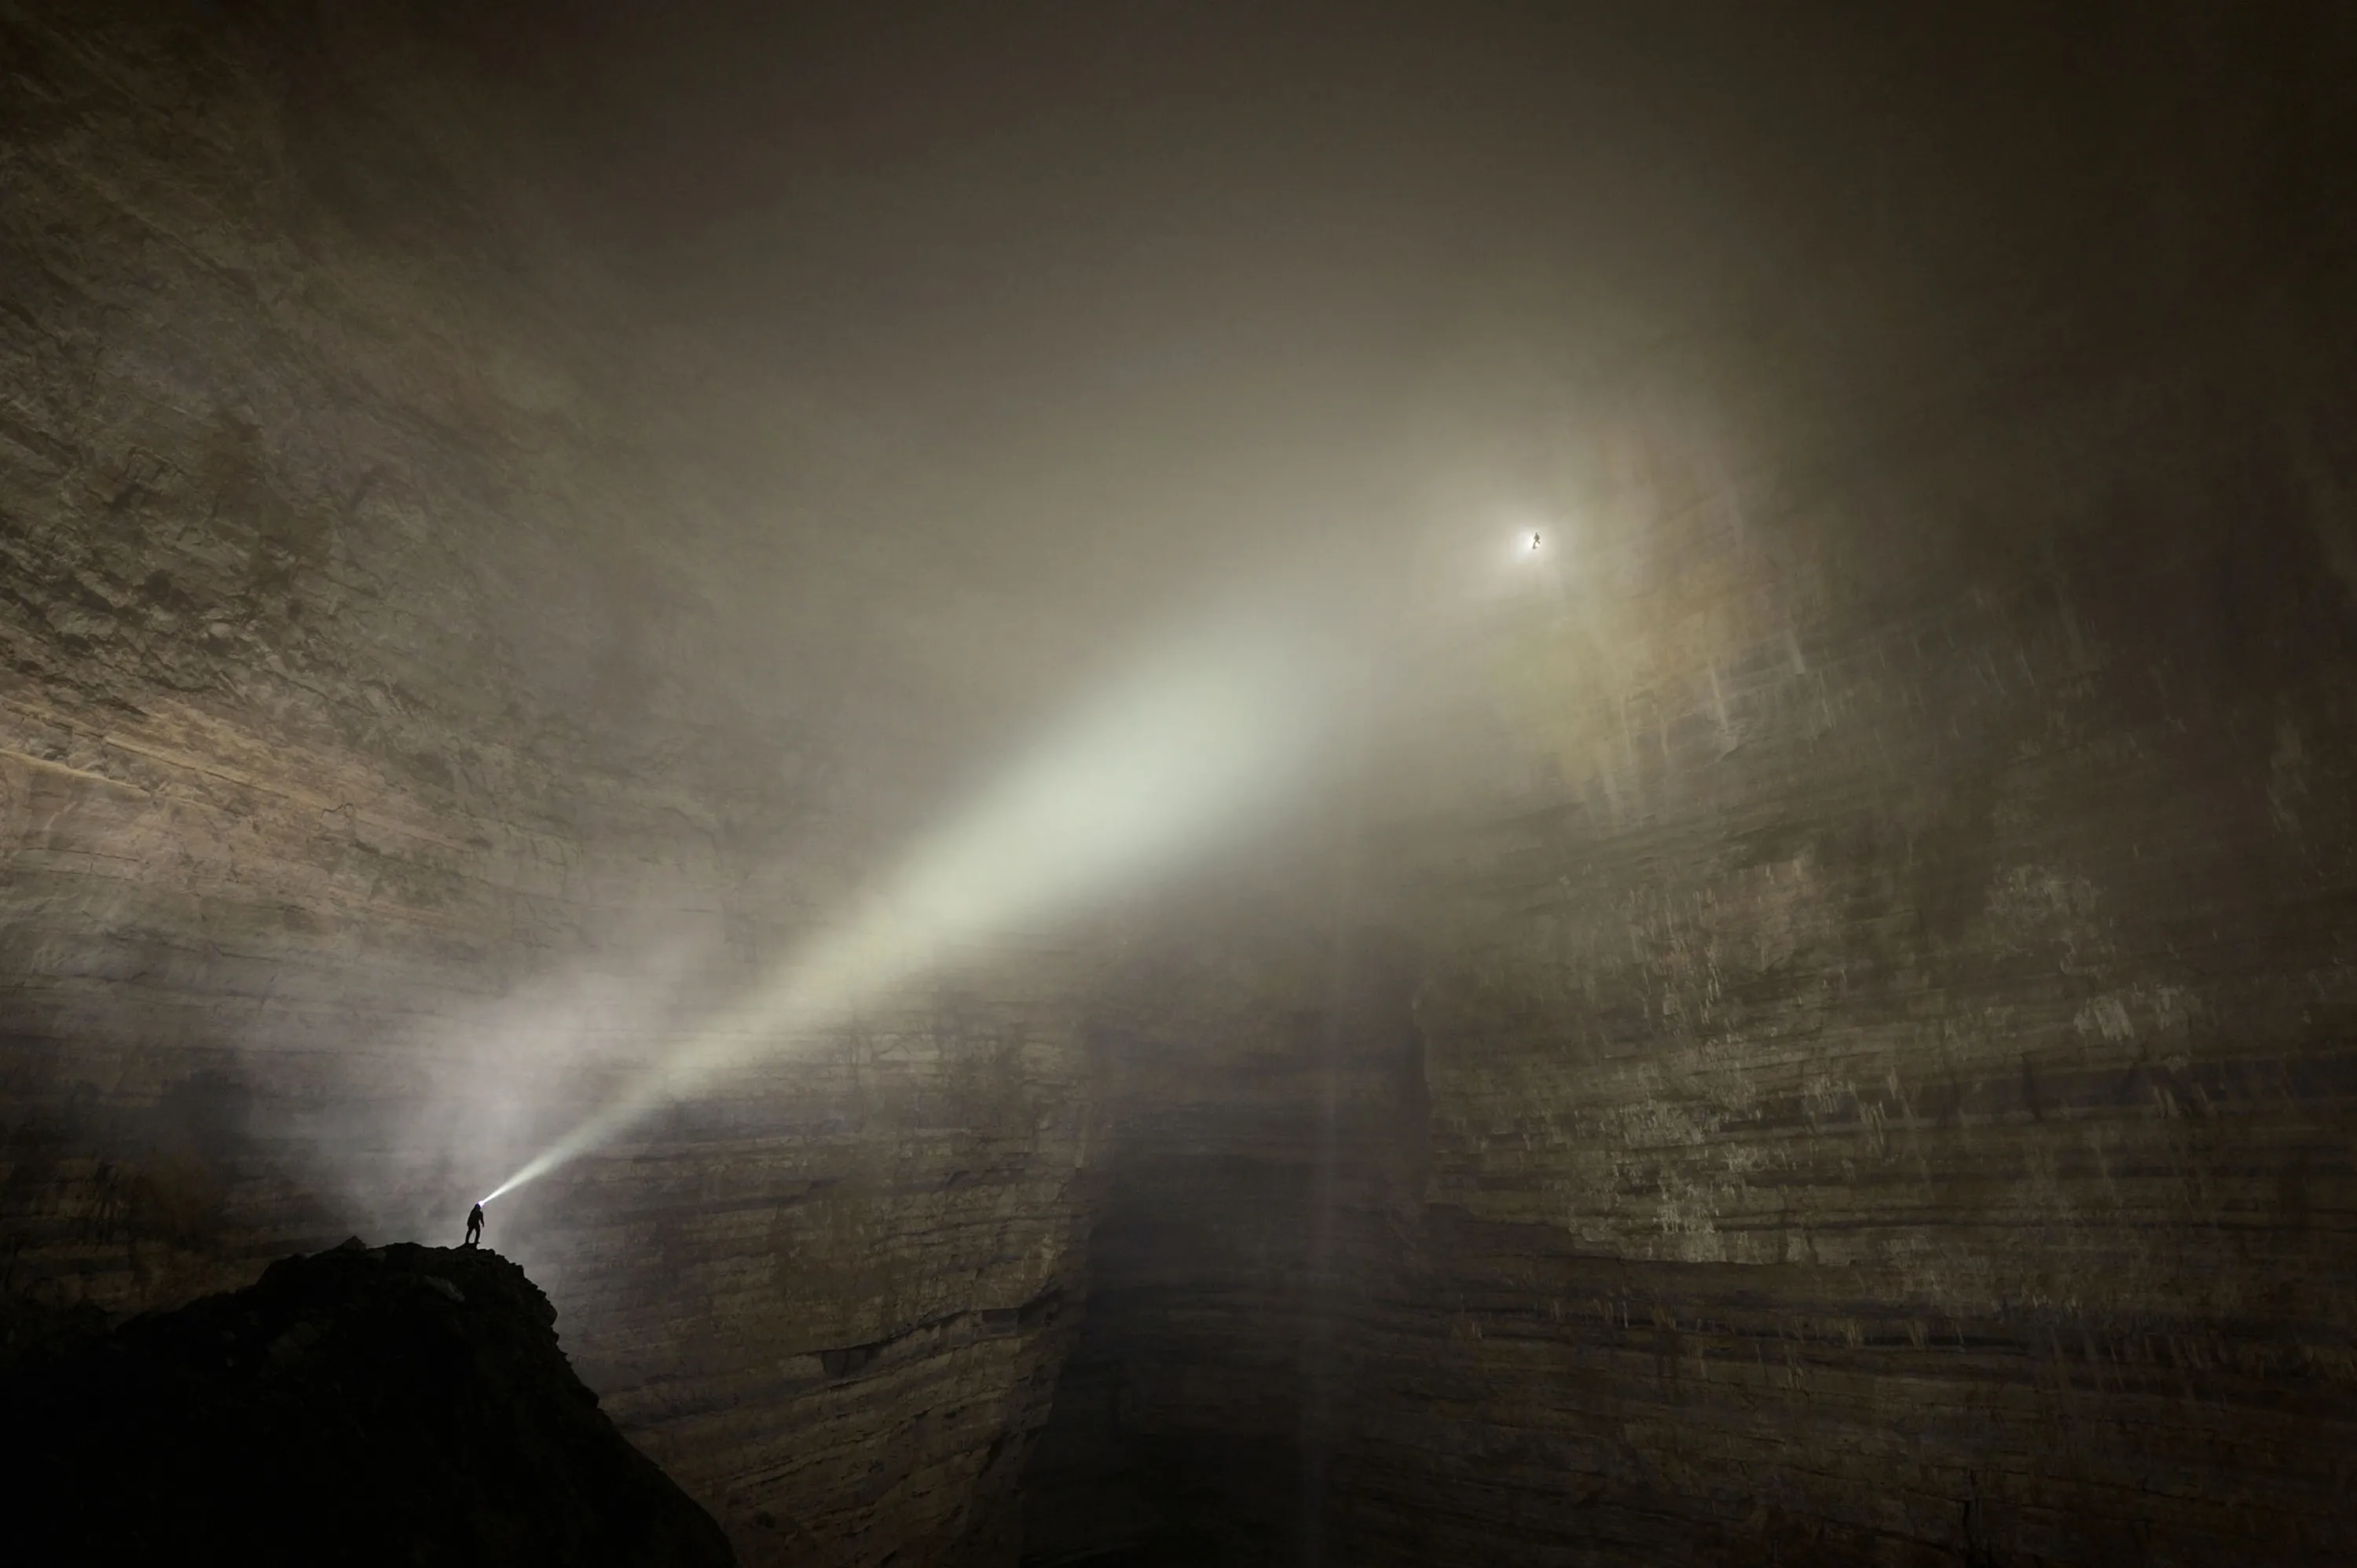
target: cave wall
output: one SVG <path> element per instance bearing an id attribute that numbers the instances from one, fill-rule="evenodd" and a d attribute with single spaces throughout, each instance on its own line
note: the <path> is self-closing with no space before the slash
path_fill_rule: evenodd
<path id="1" fill-rule="evenodd" d="M 2098 380 L 2069 403 L 2001 409 L 1792 494 L 1715 490 L 1661 454 L 1571 585 L 1470 634 L 1426 674 L 1453 734 L 1385 758 L 1355 900 L 1295 915 L 1334 944 L 1291 960 L 1247 914 L 1194 959 L 1173 1004 L 1109 1050 L 1105 1200 L 1090 1253 L 1089 1311 L 1025 1487 L 1030 1560 L 1145 1562 L 2326 1563 L 2351 1551 L 2352 1098 L 2352 630 L 2343 491 L 2253 483 L 2289 466 L 2275 418 Z M 2137 454 L 2112 485 L 2087 486 L 2089 450 Z"/>
<path id="2" fill-rule="evenodd" d="M 1776 319 L 1723 322 L 1740 344 L 1668 331 L 1630 363 L 1568 367 L 1539 502 L 1554 553 L 1484 605 L 1415 604 L 1385 679 L 1391 723 L 1357 791 L 1353 893 L 1301 900 L 1285 923 L 1329 932 L 1331 961 L 1278 968 L 1243 897 L 1226 958 L 1200 957 L 1186 993 L 1264 996 L 1229 1016 L 1168 1008 L 1110 1075 L 1112 1141 L 1085 1325 L 1026 1492 L 1036 1561 L 1437 1563 L 2326 1563 L 2352 1553 L 2353 1056 L 2347 956 L 2357 935 L 2357 564 L 2347 220 L 2308 182 L 2345 156 L 2307 65 L 2223 27 L 2175 35 L 2197 57 L 2126 125 L 2093 210 L 1945 234 L 1939 288 L 1870 298 L 1831 233 L 1814 252 L 1823 285 L 1780 291 Z M 1170 1054 L 1201 1064 L 1182 1084 L 1153 1064 Z"/>
<path id="3" fill-rule="evenodd" d="M 2347 317 L 2321 299 L 2299 344 L 2188 315 L 2167 338 L 1978 338 L 1932 394 L 1786 409 L 1774 446 L 1685 434 L 1661 400 L 1594 423 L 1567 560 L 1484 615 L 1436 622 L 1398 673 L 1410 722 L 1370 768 L 1353 897 L 1318 909 L 1341 956 L 1283 980 L 1254 936 L 1185 989 L 1266 994 L 1232 1017 L 1165 1016 L 1160 1052 L 1201 1064 L 1183 1085 L 1133 1049 L 1110 1079 L 1114 1139 L 1083 1335 L 1028 1488 L 1038 1561 L 1117 1548 L 1137 1562 L 2311 1563 L 2347 1556 L 2357 1326 L 2347 1307 L 2356 1076 L 2347 957 L 2357 933 L 2357 588 L 2340 392 Z"/>
<path id="4" fill-rule="evenodd" d="M 859 544 L 764 525 L 842 479 L 844 433 L 788 387 L 699 379 L 568 243 L 563 183 L 415 18 L 339 7 L 0 6 L 0 648 L 1 1227 L 12 1299 L 129 1313 L 249 1282 L 271 1257 L 343 1238 L 455 1240 L 468 1202 L 782 952 L 931 801 L 905 786 L 977 710 L 951 671 L 912 683 L 888 648 L 845 653 L 848 618 L 893 610 Z M 732 1529 L 745 1561 L 944 1560 L 969 1535 L 987 1552 L 1060 1344 L 1091 1133 L 1083 1038 L 1052 981 L 1018 953 L 997 970 L 895 1001 L 860 1028 L 494 1205 L 490 1236 L 560 1302 L 567 1348 L 621 1425 Z"/>
<path id="5" fill-rule="evenodd" d="M 1367 1367 L 1366 1314 L 1424 1231 L 1430 1107 L 1413 1003 L 1415 966 L 1392 930 L 1351 922 L 1332 862 L 1293 870 L 1292 885 L 1215 900 L 1216 918 L 1184 921 L 1101 1009 L 1098 1024 L 1104 1153 L 1085 1277 L 1086 1308 L 1058 1380 L 1050 1420 L 1022 1478 L 1023 1562 L 1297 1563 L 1337 1549 L 1332 1510 L 1361 1506 L 1336 1465 L 1348 1436 L 1372 1417 Z"/>
<path id="6" fill-rule="evenodd" d="M 727 1523 L 748 1562 L 1063 1561 L 1102 1550 L 1215 1561 L 2330 1561 L 2348 1555 L 2352 1164 L 2352 534 L 2346 236 L 2259 224 L 2175 272 L 1975 258 L 1964 310 L 1874 316 L 1831 274 L 1824 316 L 1761 327 L 1757 379 L 1606 366 L 1557 433 L 1562 563 L 1474 613 L 1406 612 L 1389 718 L 1329 845 L 1275 858 L 1111 969 L 1088 953 L 1020 950 L 966 985 L 929 990 L 494 1207 L 493 1233 L 560 1302 L 568 1349 L 624 1429 Z M 776 954 L 921 817 L 952 741 L 988 722 L 967 651 L 905 667 L 845 619 L 921 620 L 957 587 L 833 532 L 751 527 L 840 479 L 846 437 L 783 390 L 690 374 L 565 243 L 561 185 L 395 27 L 327 8 L 73 7 L 0 5 L 0 1221 L 11 1294 L 125 1312 L 246 1281 L 272 1256 L 343 1236 L 452 1233 L 487 1148 L 525 1152 Z"/>
<path id="7" fill-rule="evenodd" d="M 1440 956 L 1415 1004 L 1432 1105 L 1428 1225 L 1405 1267 L 1404 1301 L 1368 1326 L 1367 1420 L 1349 1459 L 1354 1561 L 1446 1561 L 1504 1535 L 1632 1563 L 1684 1551 L 1813 1560 L 2317 1561 L 2346 1553 L 2351 1325 L 2337 1283 L 2350 1253 L 2352 589 L 2336 495 L 2298 482 L 2281 389 L 2167 364 L 1975 409 L 1805 486 L 1727 492 L 1652 475 L 1663 496 L 1592 589 L 1499 649 L 1530 681 L 1501 729 L 1526 788 L 1425 838 L 1426 940 Z"/>

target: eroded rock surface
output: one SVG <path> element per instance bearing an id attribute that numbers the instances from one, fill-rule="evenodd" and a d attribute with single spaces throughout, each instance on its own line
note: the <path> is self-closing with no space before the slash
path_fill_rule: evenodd
<path id="1" fill-rule="evenodd" d="M 1824 179 L 1695 132 L 1711 218 L 1606 255 L 1569 341 L 1479 342 L 1417 360 L 1441 404 L 1534 359 L 1546 390 L 1462 451 L 1395 409 L 1352 431 L 1318 505 L 1519 464 L 1558 555 L 1469 604 L 1408 573 L 1361 756 L 1281 843 L 1209 868 L 1148 919 L 1032 934 L 662 1112 L 491 1208 L 491 1237 L 563 1304 L 573 1360 L 622 1431 L 721 1520 L 746 1563 L 2336 1563 L 2352 1541 L 2357 758 L 2352 237 L 2327 134 L 2345 122 L 2347 26 L 2292 5 L 2206 28 L 2121 6 L 2104 72 L 1975 22 L 1994 96 L 1955 122 L 1875 79 L 1881 121 L 1833 121 Z M 565 165 L 432 28 L 356 8 L 0 2 L 0 1261 L 30 1326 L 179 1305 L 350 1231 L 455 1239 L 468 1200 L 712 1020 L 879 876 L 973 774 L 1055 594 L 985 584 L 971 555 L 891 553 L 856 508 L 879 443 L 709 347 L 671 342 L 570 238 Z M 1541 267 L 1466 273 L 1483 300 L 1652 211 L 1631 197 Z M 1807 35 L 1792 95 L 1842 44 Z M 1693 265 L 1698 296 L 1646 286 Z"/>

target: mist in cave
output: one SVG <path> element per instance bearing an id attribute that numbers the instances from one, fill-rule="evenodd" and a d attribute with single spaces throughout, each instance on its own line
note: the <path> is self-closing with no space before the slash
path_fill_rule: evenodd
<path id="1" fill-rule="evenodd" d="M 2357 14 L 2332 3 L 1255 5 L 0 0 L 0 1397 L 48 1437 L 0 1500 L 54 1561 L 317 1553 L 339 1508 L 436 1521 L 350 1546 L 364 1559 L 840 1565 L 2313 1563 L 2356 1557 L 2357 1319 Z M 223 1433 L 319 1481 L 319 1509 L 246 1511 Z"/>

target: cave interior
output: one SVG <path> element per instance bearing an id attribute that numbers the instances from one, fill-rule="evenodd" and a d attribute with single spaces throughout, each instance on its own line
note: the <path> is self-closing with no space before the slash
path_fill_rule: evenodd
<path id="1" fill-rule="evenodd" d="M 2332 3 L 1259 6 L 0 0 L 0 1289 L 10 1337 L 181 1306 L 344 1239 L 457 1245 L 468 1204 L 548 1300 L 580 1380 L 754 1566 L 2319 1563 L 2357 1562 L 2357 10 Z"/>

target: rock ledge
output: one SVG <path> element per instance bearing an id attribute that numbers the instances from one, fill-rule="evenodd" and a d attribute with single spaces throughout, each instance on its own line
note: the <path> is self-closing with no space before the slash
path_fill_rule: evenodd
<path id="1" fill-rule="evenodd" d="M 77 1351 L 18 1369 L 0 1389 L 20 1454 L 0 1470 L 0 1500 L 25 1563 L 167 1561 L 723 1565 L 734 1557 L 716 1521 L 616 1430 L 557 1347 L 554 1307 L 517 1265 L 491 1251 L 400 1244 L 369 1249 L 356 1239 L 333 1251 L 276 1262 L 253 1287 L 138 1318 Z"/>

